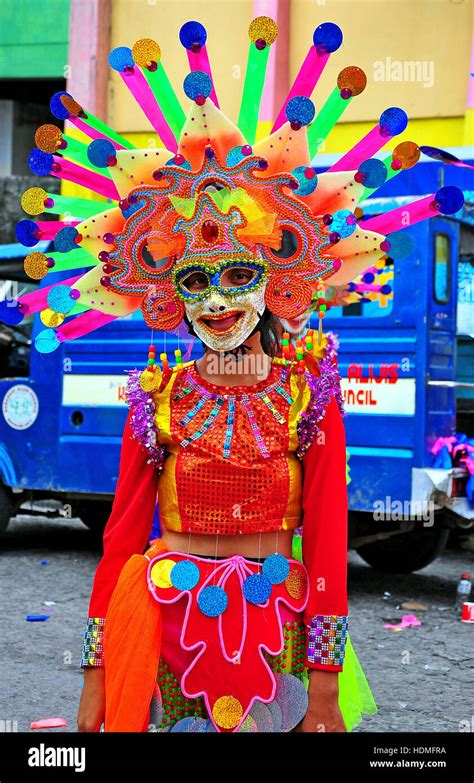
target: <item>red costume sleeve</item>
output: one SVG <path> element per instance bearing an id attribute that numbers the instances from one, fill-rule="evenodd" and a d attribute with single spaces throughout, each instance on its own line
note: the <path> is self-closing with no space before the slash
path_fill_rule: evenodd
<path id="1" fill-rule="evenodd" d="M 150 535 L 156 502 L 159 473 L 149 459 L 149 454 L 134 436 L 130 423 L 133 412 L 130 408 L 123 432 L 118 479 L 112 509 L 103 535 L 103 555 L 96 570 L 90 600 L 87 626 L 85 631 L 81 662 L 81 666 L 103 666 L 103 633 L 108 605 L 122 568 L 128 559 L 134 554 L 141 554 L 146 549 Z"/>
<path id="2" fill-rule="evenodd" d="M 303 561 L 309 573 L 310 591 L 304 618 L 307 629 L 306 665 L 310 668 L 338 671 L 343 669 L 344 651 L 347 635 L 347 554 L 348 532 L 347 516 L 348 512 L 346 473 L 346 449 L 344 423 L 336 401 L 332 396 L 313 442 L 303 457 L 303 530 L 302 545 Z"/>

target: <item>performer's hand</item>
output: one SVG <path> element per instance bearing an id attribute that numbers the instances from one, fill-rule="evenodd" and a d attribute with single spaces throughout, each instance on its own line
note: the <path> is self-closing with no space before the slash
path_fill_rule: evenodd
<path id="1" fill-rule="evenodd" d="M 78 732 L 99 732 L 105 717 L 105 669 L 102 667 L 94 667 L 84 667 L 84 685 L 80 701 L 77 718 Z"/>
<path id="2" fill-rule="evenodd" d="M 309 675 L 309 681 L 308 696 L 309 700 L 307 712 L 304 718 L 294 731 L 304 732 L 347 732 L 338 703 L 338 677 L 336 672 L 327 672 L 317 669 L 311 669 Z"/>

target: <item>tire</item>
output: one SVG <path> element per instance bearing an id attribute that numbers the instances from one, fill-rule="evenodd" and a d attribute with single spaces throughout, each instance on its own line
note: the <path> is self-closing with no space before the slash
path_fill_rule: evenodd
<path id="1" fill-rule="evenodd" d="M 13 513 L 13 496 L 9 487 L 0 482 L 0 536 L 6 531 Z"/>
<path id="2" fill-rule="evenodd" d="M 361 556 L 364 561 L 374 568 L 383 572 L 392 573 L 410 573 L 423 569 L 436 559 L 444 550 L 449 534 L 449 530 L 437 527 L 431 530 L 424 528 L 416 528 L 410 532 L 395 535 L 385 539 L 364 545 L 356 549 L 357 553 Z"/>

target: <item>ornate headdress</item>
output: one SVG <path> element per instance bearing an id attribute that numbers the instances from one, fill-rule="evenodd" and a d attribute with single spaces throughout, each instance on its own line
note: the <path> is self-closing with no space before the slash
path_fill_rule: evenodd
<path id="1" fill-rule="evenodd" d="M 402 108 L 387 108 L 371 131 L 325 173 L 318 175 L 311 161 L 342 113 L 367 84 L 364 72 L 355 65 L 340 72 L 335 88 L 317 115 L 310 97 L 330 55 L 340 47 L 343 35 L 335 23 L 322 23 L 315 31 L 310 49 L 268 137 L 256 142 L 256 132 L 269 49 L 279 33 L 275 21 L 261 16 L 249 25 L 250 51 L 237 126 L 220 111 L 206 49 L 206 31 L 200 23 L 190 21 L 181 28 L 180 39 L 188 54 L 191 71 L 184 81 L 184 90 L 192 105 L 186 117 L 170 85 L 157 42 L 143 38 L 130 49 L 122 46 L 112 51 L 109 64 L 118 71 L 157 132 L 162 148 L 138 149 L 79 105 L 67 91 L 55 94 L 50 107 L 57 119 L 68 120 L 92 139 L 88 146 L 62 133 L 55 125 L 41 125 L 35 136 L 37 147 L 29 157 L 30 168 L 38 175 L 51 175 L 80 184 L 107 198 L 111 203 L 52 195 L 39 187 L 26 190 L 21 206 L 31 216 L 68 213 L 68 219 L 48 222 L 21 221 L 16 229 L 19 241 L 33 250 L 25 259 L 26 273 L 39 281 L 51 271 L 90 269 L 1 305 L 1 320 L 18 323 L 23 317 L 39 311 L 44 327 L 34 342 L 39 352 L 52 352 L 60 343 L 88 333 L 110 321 L 140 308 L 148 326 L 161 330 L 175 329 L 184 317 L 186 306 L 201 302 L 210 289 L 219 291 L 221 276 L 227 267 L 243 266 L 250 276 L 246 286 L 226 287 L 224 295 L 239 297 L 247 288 L 260 292 L 257 307 L 260 315 L 265 306 L 278 317 L 293 318 L 315 305 L 321 318 L 331 303 L 345 304 L 358 295 L 389 297 L 390 285 L 380 278 L 386 257 L 401 258 L 411 252 L 411 239 L 400 229 L 432 215 L 454 213 L 462 207 L 463 194 L 451 185 L 399 209 L 362 221 L 359 204 L 391 177 L 416 164 L 421 152 L 415 142 L 402 142 L 383 161 L 373 157 L 388 141 L 405 130 L 408 120 Z M 209 283 L 203 290 L 193 291 L 183 284 L 194 269 Z M 40 239 L 53 239 L 55 251 L 47 256 L 33 249 Z"/>

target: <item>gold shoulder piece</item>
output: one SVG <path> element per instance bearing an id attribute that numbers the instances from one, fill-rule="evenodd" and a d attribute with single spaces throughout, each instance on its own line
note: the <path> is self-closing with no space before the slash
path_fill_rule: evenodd
<path id="1" fill-rule="evenodd" d="M 140 385 L 143 391 L 149 392 L 156 391 L 159 387 L 161 383 L 162 375 L 162 370 L 156 365 L 151 373 L 146 367 L 143 371 L 140 377 Z"/>

